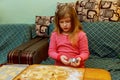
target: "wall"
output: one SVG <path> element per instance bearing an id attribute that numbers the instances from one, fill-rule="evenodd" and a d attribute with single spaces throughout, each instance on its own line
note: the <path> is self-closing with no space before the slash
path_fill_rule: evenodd
<path id="1" fill-rule="evenodd" d="M 54 12 L 56 7 L 56 3 L 59 2 L 70 2 L 72 1 L 73 2 L 77 0 L 0 0 L 0 24 L 11 24 L 15 23 L 13 24 L 20 23 L 34 23 L 35 19 L 36 14 L 37 15 L 48 16 L 54 15 Z"/>

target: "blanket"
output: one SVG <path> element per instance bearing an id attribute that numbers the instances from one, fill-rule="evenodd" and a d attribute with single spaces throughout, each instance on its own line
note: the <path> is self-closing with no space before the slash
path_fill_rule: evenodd
<path id="1" fill-rule="evenodd" d="M 14 49 L 16 47 L 25 42 L 26 42 L 32 38 L 32 30 L 34 29 L 35 30 L 33 25 L 31 24 L 0 24 L 0 64 L 5 63 L 7 60 L 7 55 L 9 51 Z"/>

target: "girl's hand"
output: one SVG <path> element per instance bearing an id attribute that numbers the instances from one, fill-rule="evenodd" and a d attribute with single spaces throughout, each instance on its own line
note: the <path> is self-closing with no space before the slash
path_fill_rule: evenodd
<path id="1" fill-rule="evenodd" d="M 75 62 L 71 62 L 71 64 L 70 62 L 71 66 L 76 67 L 80 65 L 81 59 L 79 56 L 78 59 L 77 57 Z"/>
<path id="2" fill-rule="evenodd" d="M 68 60 L 67 56 L 63 55 L 62 54 L 60 58 L 62 63 L 66 65 L 69 65 L 70 63 Z"/>

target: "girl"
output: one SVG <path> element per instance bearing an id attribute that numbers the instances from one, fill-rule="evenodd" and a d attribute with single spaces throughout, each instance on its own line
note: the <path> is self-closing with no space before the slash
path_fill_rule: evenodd
<path id="1" fill-rule="evenodd" d="M 76 13 L 74 8 L 71 6 L 67 4 L 62 6 L 61 6 L 55 14 L 55 18 L 54 22 L 55 24 L 55 28 L 51 35 L 50 39 L 49 52 L 48 50 L 49 57 L 53 58 L 55 60 L 55 64 L 58 65 L 64 66 L 79 67 L 84 67 L 84 63 L 86 59 L 87 60 L 89 56 L 88 42 L 86 34 L 82 29 L 82 27 L 79 21 Z"/>

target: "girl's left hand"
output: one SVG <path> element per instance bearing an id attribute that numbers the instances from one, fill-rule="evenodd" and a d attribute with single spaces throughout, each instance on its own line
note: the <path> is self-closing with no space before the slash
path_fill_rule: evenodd
<path id="1" fill-rule="evenodd" d="M 76 57 L 77 61 L 75 62 L 71 62 L 71 66 L 76 67 L 80 65 L 81 59 L 79 56 L 77 59 Z"/>
<path id="2" fill-rule="evenodd" d="M 69 65 L 68 57 L 64 55 L 63 54 L 60 58 L 62 63 L 66 65 Z"/>

